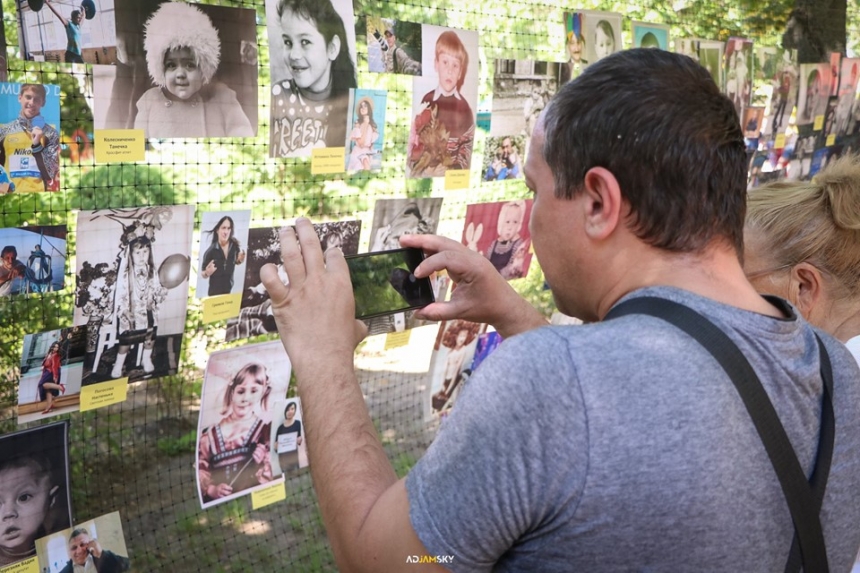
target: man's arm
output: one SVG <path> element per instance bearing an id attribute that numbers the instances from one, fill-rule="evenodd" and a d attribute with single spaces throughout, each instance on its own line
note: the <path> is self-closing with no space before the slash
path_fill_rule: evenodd
<path id="1" fill-rule="evenodd" d="M 296 231 L 289 227 L 281 232 L 281 247 L 284 267 L 289 278 L 289 287 L 283 284 L 274 265 L 266 265 L 261 271 L 261 279 L 269 292 L 280 335 L 296 374 L 298 391 L 302 401 L 312 477 L 324 521 L 339 568 L 345 571 L 402 572 L 408 555 L 426 555 L 426 550 L 411 525 L 408 498 L 403 480 L 398 480 L 378 438 L 353 369 L 353 358 L 356 345 L 365 335 L 366 327 L 354 318 L 354 302 L 347 264 L 340 249 L 330 249 L 323 255 L 318 236 L 307 218 L 296 221 Z M 445 571 L 440 565 L 429 565 L 427 570 Z"/>
<path id="2" fill-rule="evenodd" d="M 65 19 L 57 10 L 51 3 L 49 0 L 46 0 L 45 3 L 58 18 L 61 22 L 64 27 L 68 25 L 68 20 Z"/>
<path id="3" fill-rule="evenodd" d="M 456 319 L 492 324 L 502 337 L 506 338 L 548 324 L 546 318 L 517 293 L 485 257 L 472 251 L 457 241 L 434 235 L 401 235 L 400 240 L 402 246 L 422 248 L 429 256 L 415 269 L 415 275 L 420 278 L 445 269 L 457 286 L 448 302 L 437 302 L 415 312 L 415 317 L 434 321 Z"/>

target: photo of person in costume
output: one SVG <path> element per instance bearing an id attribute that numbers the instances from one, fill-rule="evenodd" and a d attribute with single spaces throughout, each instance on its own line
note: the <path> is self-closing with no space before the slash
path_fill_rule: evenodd
<path id="1" fill-rule="evenodd" d="M 17 94 L 18 114 L 0 126 L 0 164 L 13 185 L 8 191 L 20 192 L 59 191 L 59 164 L 60 138 L 55 126 L 59 124 L 59 86 L 36 84 L 2 84 L 1 88 L 4 94 Z M 3 95 L 0 99 L 0 104 L 5 104 L 5 109 L 14 110 L 10 95 Z M 0 113 L 0 120 L 8 119 Z"/>
<path id="2" fill-rule="evenodd" d="M 668 50 L 669 42 L 669 26 L 658 24 L 639 22 L 632 22 L 633 47 L 654 48 Z"/>
<path id="3" fill-rule="evenodd" d="M 131 569 L 119 512 L 113 512 L 78 524 L 73 527 L 40 539 L 36 543 L 36 552 L 41 571 L 51 571 L 57 573 L 122 573 Z"/>
<path id="4" fill-rule="evenodd" d="M 436 74 L 430 74 L 425 66 L 425 76 L 413 78 L 413 100 L 420 97 L 417 105 L 413 105 L 414 117 L 408 143 L 407 176 L 415 178 L 444 176 L 448 169 L 470 169 L 475 130 L 475 117 L 472 110 L 476 103 L 476 91 L 473 85 L 465 86 L 467 76 L 470 80 L 475 77 L 469 69 L 470 60 L 475 63 L 478 58 L 471 57 L 466 45 L 477 44 L 477 33 L 464 31 L 424 26 L 425 47 L 429 44 L 434 46 L 432 68 Z M 441 31 L 433 44 L 427 42 L 428 30 Z M 420 96 L 430 86 L 430 91 Z M 464 85 L 470 93 L 465 93 Z"/>
<path id="5" fill-rule="evenodd" d="M 352 2 L 348 0 L 267 0 L 266 5 L 271 52 L 272 99 L 271 104 L 270 157 L 310 156 L 312 148 L 329 147 L 343 147 L 350 122 L 348 118 L 349 90 L 356 87 L 354 20 Z"/>
<path id="6" fill-rule="evenodd" d="M 487 258 L 506 280 L 527 276 L 531 258 L 528 223 L 532 200 L 513 200 L 515 201 L 467 205 L 465 226 L 462 241 L 468 248 L 481 254 Z M 495 234 L 487 231 L 495 228 Z"/>
<path id="7" fill-rule="evenodd" d="M 477 335 L 485 330 L 486 325 L 462 320 L 445 321 L 440 326 L 432 359 L 431 374 L 431 406 L 434 413 L 450 410 L 453 406 L 457 396 L 471 373 L 470 368 L 477 344 Z"/>
<path id="8" fill-rule="evenodd" d="M 234 212 L 211 212 L 203 214 L 202 226 L 205 230 L 201 233 L 201 247 L 209 240 L 209 246 L 201 253 L 197 289 L 197 297 L 224 295 L 241 291 L 244 274 L 242 267 L 247 254 L 241 245 L 247 244 L 248 230 L 251 215 L 250 211 L 236 211 Z"/>
<path id="9" fill-rule="evenodd" d="M 346 143 L 347 156 L 346 161 L 346 167 L 348 172 L 363 171 L 377 171 L 381 169 L 385 111 L 387 92 L 380 90 L 350 89 L 350 107 L 353 111 L 354 121 Z"/>
<path id="10" fill-rule="evenodd" d="M 581 71 L 589 61 L 584 57 L 585 41 L 583 34 L 582 22 L 583 18 L 581 13 L 575 12 L 565 12 L 564 19 L 566 35 L 566 48 L 568 59 L 562 66 L 560 79 L 561 83 L 565 83 L 578 76 Z"/>
<path id="11" fill-rule="evenodd" d="M 200 501 L 204 509 L 251 492 L 275 480 L 271 459 L 273 416 L 272 408 L 276 399 L 286 396 L 291 370 L 290 362 L 280 342 L 268 342 L 214 353 L 209 358 L 204 379 L 201 409 L 198 424 L 197 457 L 197 478 Z"/>
<path id="12" fill-rule="evenodd" d="M 64 421 L 6 435 L 0 438 L 0 540 L 0 567 L 19 562 L 36 554 L 35 540 L 68 527 L 71 523 L 70 501 L 68 482 L 68 463 L 67 444 L 68 422 Z"/>
<path id="13" fill-rule="evenodd" d="M 130 381 L 167 375 L 177 371 L 186 313 L 190 265 L 191 240 L 194 206 L 156 206 L 127 209 L 111 209 L 79 212 L 77 252 L 79 284 L 74 320 L 76 325 L 98 325 L 95 343 L 90 342 L 83 374 L 83 385 L 126 376 Z"/>
<path id="14" fill-rule="evenodd" d="M 144 44 L 148 72 L 156 86 L 148 90 L 138 101 L 134 129 L 142 129 L 147 137 L 165 138 L 170 137 L 250 137 L 256 135 L 256 126 L 252 126 L 233 90 L 225 84 L 215 79 L 221 59 L 221 43 L 218 32 L 209 17 L 197 7 L 180 2 L 166 2 L 159 7 L 146 23 Z"/>

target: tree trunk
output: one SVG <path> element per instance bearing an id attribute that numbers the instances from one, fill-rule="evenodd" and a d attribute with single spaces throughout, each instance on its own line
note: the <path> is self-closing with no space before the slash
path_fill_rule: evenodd
<path id="1" fill-rule="evenodd" d="M 844 55 L 846 46 L 846 26 L 847 0 L 795 0 L 794 8 L 790 14 L 783 37 L 783 48 L 798 50 L 798 59 L 799 63 L 828 62 L 831 52 L 838 52 Z"/>

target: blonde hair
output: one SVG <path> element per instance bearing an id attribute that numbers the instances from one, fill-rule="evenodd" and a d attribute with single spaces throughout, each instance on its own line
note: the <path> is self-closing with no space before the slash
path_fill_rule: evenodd
<path id="1" fill-rule="evenodd" d="M 520 226 L 522 226 L 523 219 L 525 218 L 526 205 L 525 200 L 513 200 L 505 203 L 501 206 L 498 217 L 497 225 L 497 229 L 500 229 L 508 211 L 515 209 L 519 211 L 520 219 Z"/>
<path id="2" fill-rule="evenodd" d="M 847 297 L 860 295 L 860 155 L 849 155 L 832 161 L 809 182 L 776 182 L 753 190 L 748 194 L 746 227 L 759 233 L 768 246 L 770 257 L 776 264 L 790 266 L 806 260 L 835 279 L 835 286 Z"/>

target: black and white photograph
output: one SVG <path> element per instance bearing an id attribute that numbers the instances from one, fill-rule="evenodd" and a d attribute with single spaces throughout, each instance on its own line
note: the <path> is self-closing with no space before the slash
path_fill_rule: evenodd
<path id="1" fill-rule="evenodd" d="M 720 41 L 708 40 L 704 40 L 693 38 L 675 39 L 675 51 L 689 56 L 695 60 L 709 71 L 716 84 L 722 89 L 724 85 L 723 62 L 724 43 Z"/>
<path id="2" fill-rule="evenodd" d="M 373 16 L 366 16 L 368 69 L 372 72 L 383 73 L 393 73 L 409 75 L 422 75 L 421 55 L 422 51 L 422 24 Z"/>
<path id="3" fill-rule="evenodd" d="M 301 404 L 301 399 L 296 397 L 275 400 L 272 412 L 273 419 L 272 426 L 275 430 L 272 442 L 271 461 L 274 475 L 288 475 L 309 465 L 303 422 Z"/>
<path id="4" fill-rule="evenodd" d="M 530 137 L 539 116 L 561 84 L 562 64 L 555 62 L 545 62 L 529 60 L 497 59 L 495 63 L 495 72 L 493 76 L 493 91 L 490 135 L 496 137 L 519 135 Z"/>
<path id="5" fill-rule="evenodd" d="M 251 215 L 251 210 L 208 212 L 202 214 L 201 225 L 200 254 L 197 278 L 196 298 L 241 293 L 244 282 L 244 264 L 247 254 L 248 237 Z"/>
<path id="6" fill-rule="evenodd" d="M 142 129 L 147 138 L 250 137 L 256 135 L 258 123 L 256 16 L 250 9 L 150 0 L 117 0 L 117 41 L 121 48 L 115 66 L 95 66 L 93 70 L 94 84 L 94 124 L 96 129 Z"/>
<path id="7" fill-rule="evenodd" d="M 126 377 L 130 382 L 177 373 L 186 316 L 194 206 L 143 207 L 79 212 L 77 227 L 77 283 L 74 324 L 87 326 L 86 358 L 84 362 L 83 385 Z"/>
<path id="8" fill-rule="evenodd" d="M 79 326 L 25 335 L 20 364 L 20 375 L 18 387 L 18 421 L 19 425 L 79 410 L 81 384 L 86 345 L 86 326 Z"/>
<path id="9" fill-rule="evenodd" d="M 270 157 L 310 157 L 313 148 L 344 147 L 348 127 L 352 124 L 349 118 L 349 90 L 357 87 L 355 21 L 352 0 L 266 0 L 266 12 L 270 51 L 270 66 L 272 85 L 270 113 Z"/>
<path id="10" fill-rule="evenodd" d="M 725 93 L 732 101 L 739 116 L 743 118 L 745 109 L 750 105 L 752 95 L 754 55 L 752 41 L 744 38 L 728 38 L 725 49 Z"/>
<path id="11" fill-rule="evenodd" d="M 250 493 L 284 479 L 276 475 L 272 461 L 273 421 L 275 403 L 283 400 L 287 394 L 291 372 L 291 363 L 280 340 L 215 352 L 210 355 L 204 377 L 197 434 L 196 479 L 201 506 L 205 509 Z"/>
<path id="12" fill-rule="evenodd" d="M 583 31 L 585 38 L 586 59 L 589 63 L 593 63 L 611 54 L 622 50 L 622 14 L 611 12 L 583 11 Z"/>
<path id="13" fill-rule="evenodd" d="M 240 315 L 227 321 L 226 341 L 230 341 L 270 333 L 277 332 L 269 295 L 260 279 L 260 269 L 266 264 L 270 263 L 277 266 L 279 276 L 285 285 L 289 282 L 281 260 L 279 232 L 281 227 L 252 228 L 249 232 L 244 284 Z M 358 248 L 361 222 L 356 220 L 315 224 L 314 227 L 318 234 L 324 250 L 333 247 L 340 247 L 345 255 L 357 254 Z"/>
<path id="14" fill-rule="evenodd" d="M 817 117 L 823 117 L 826 111 L 830 91 L 831 71 L 830 65 L 825 63 L 805 63 L 800 65 L 799 90 L 797 108 L 797 126 L 814 125 Z"/>
<path id="15" fill-rule="evenodd" d="M 407 177 L 416 178 L 443 177 L 448 170 L 470 169 L 476 125 L 476 113 L 478 98 L 478 32 L 428 25 L 422 25 L 422 77 L 413 77 L 412 110 L 412 121 L 407 150 Z"/>
<path id="16" fill-rule="evenodd" d="M 860 78 L 860 58 L 844 58 L 841 63 L 841 68 L 839 84 L 838 99 L 836 110 L 834 133 L 838 136 L 846 135 L 851 117 L 852 108 L 856 97 L 858 78 Z"/>
<path id="17" fill-rule="evenodd" d="M 500 181 L 523 178 L 523 165 L 526 155 L 526 148 L 527 137 L 523 134 L 487 137 L 482 173 L 483 181 Z"/>
<path id="18" fill-rule="evenodd" d="M 115 0 L 23 0 L 18 3 L 18 33 L 21 58 L 30 61 L 99 64 L 113 64 L 117 58 L 117 44 L 115 10 Z"/>
<path id="19" fill-rule="evenodd" d="M 130 570 L 130 562 L 123 532 L 120 514 L 116 511 L 77 524 L 64 530 L 37 540 L 36 549 L 40 571 L 44 573 L 76 573 L 80 572 L 111 573 L 122 573 Z"/>
<path id="20" fill-rule="evenodd" d="M 58 292 L 64 289 L 64 278 L 67 259 L 67 226 L 34 226 L 0 229 L 0 286 L 0 297 L 21 294 Z"/>
<path id="21" fill-rule="evenodd" d="M 437 232 L 443 198 L 412 198 L 378 199 L 374 207 L 374 217 L 370 234 L 371 238 L 369 252 L 374 252 L 401 248 L 399 240 L 401 235 L 414 234 L 432 234 Z"/>
<path id="22" fill-rule="evenodd" d="M 68 420 L 19 431 L 0 437 L 0 505 L 3 509 L 2 528 L 0 532 L 0 568 L 36 556 L 36 540 L 69 527 L 72 521 L 69 475 L 68 434 Z"/>

